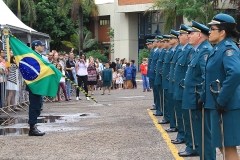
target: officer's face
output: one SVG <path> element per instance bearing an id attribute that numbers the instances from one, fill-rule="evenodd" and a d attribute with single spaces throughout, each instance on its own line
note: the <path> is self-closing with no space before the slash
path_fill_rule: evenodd
<path id="1" fill-rule="evenodd" d="M 224 34 L 220 33 L 224 31 L 219 32 L 218 27 L 216 25 L 212 25 L 210 28 L 209 35 L 209 42 L 214 43 L 212 44 L 216 44 L 222 40 L 223 35 Z"/>
<path id="2" fill-rule="evenodd" d="M 164 41 L 164 48 L 168 49 L 170 46 L 169 41 Z"/>
<path id="3" fill-rule="evenodd" d="M 157 46 L 157 42 L 155 40 L 153 43 L 153 47 L 156 48 Z"/>
<path id="4" fill-rule="evenodd" d="M 188 35 L 189 39 L 189 43 L 194 46 L 197 46 L 198 44 L 198 42 L 201 36 L 201 33 L 199 32 L 192 32 Z"/>
<path id="5" fill-rule="evenodd" d="M 175 45 L 178 41 L 177 38 L 170 38 L 169 44 L 171 45 Z"/>
<path id="6" fill-rule="evenodd" d="M 181 45 L 186 45 L 184 44 L 189 43 L 187 42 L 189 41 L 188 34 L 183 34 L 181 33 L 178 37 Z"/>
<path id="7" fill-rule="evenodd" d="M 35 50 L 39 53 L 42 53 L 44 50 L 44 46 L 42 46 L 38 45 L 40 46 L 35 46 Z"/>
<path id="8" fill-rule="evenodd" d="M 162 48 L 162 42 L 159 41 L 157 44 L 158 46 L 158 48 Z"/>

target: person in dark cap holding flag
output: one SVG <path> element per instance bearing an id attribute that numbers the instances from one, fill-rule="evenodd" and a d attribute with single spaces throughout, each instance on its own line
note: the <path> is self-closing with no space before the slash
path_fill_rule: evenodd
<path id="1" fill-rule="evenodd" d="M 212 144 L 212 139 L 210 127 L 210 112 L 207 108 L 206 111 L 203 107 L 203 104 L 205 101 L 203 97 L 203 93 L 205 92 L 202 88 L 202 84 L 205 80 L 205 68 L 207 59 L 212 49 L 211 45 L 208 41 L 209 32 L 209 28 L 204 25 L 199 23 L 195 21 L 192 21 L 192 27 L 188 29 L 189 33 L 189 42 L 194 48 L 195 52 L 192 57 L 188 64 L 188 68 L 186 74 L 184 84 L 185 87 L 183 92 L 182 109 L 190 109 L 192 114 L 192 119 L 194 136 L 194 140 L 198 154 L 200 155 L 200 160 L 204 159 L 207 160 L 216 160 L 216 151 Z"/>
<path id="2" fill-rule="evenodd" d="M 209 38 L 210 42 L 215 45 L 210 54 L 207 61 L 206 68 L 206 77 L 204 85 L 205 94 L 204 98 L 205 98 L 204 108 L 210 110 L 210 115 L 212 142 L 214 149 L 218 147 L 226 160 L 239 160 L 239 156 L 237 152 L 237 148 L 240 144 L 240 103 L 239 99 L 240 95 L 240 68 L 239 70 L 240 62 L 240 53 L 239 49 L 236 45 L 232 39 L 232 37 L 238 37 L 240 34 L 236 30 L 236 24 L 235 19 L 231 16 L 223 13 L 215 15 L 212 20 L 209 24 L 210 25 Z M 218 86 L 213 84 L 213 89 L 218 91 L 218 93 L 211 93 L 209 87 L 212 83 L 218 81 Z"/>
<path id="3" fill-rule="evenodd" d="M 29 91 L 29 103 L 30 101 L 29 110 L 29 117 L 28 124 L 30 125 L 29 136 L 43 136 L 45 133 L 38 130 L 36 126 L 38 116 L 40 115 L 42 106 L 42 96 L 40 95 L 33 94 L 28 86 L 26 86 L 26 90 Z M 44 50 L 44 46 L 46 45 L 39 40 L 36 40 L 32 42 L 31 46 L 34 51 L 40 55 Z"/>

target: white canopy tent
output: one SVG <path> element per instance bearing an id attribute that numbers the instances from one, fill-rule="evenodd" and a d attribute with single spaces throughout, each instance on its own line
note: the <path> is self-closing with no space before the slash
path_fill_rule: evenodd
<path id="1" fill-rule="evenodd" d="M 1 13 L 0 20 L 0 26 L 2 31 L 2 28 L 7 27 L 9 28 L 13 35 L 20 39 L 22 41 L 29 45 L 30 43 L 31 45 L 31 41 L 37 39 L 42 41 L 46 43 L 46 50 L 50 51 L 48 50 L 50 49 L 49 45 L 49 42 L 50 36 L 47 34 L 39 32 L 33 29 L 26 25 L 20 20 L 17 17 L 8 7 L 3 1 L 4 0 L 0 0 L 0 9 Z"/>

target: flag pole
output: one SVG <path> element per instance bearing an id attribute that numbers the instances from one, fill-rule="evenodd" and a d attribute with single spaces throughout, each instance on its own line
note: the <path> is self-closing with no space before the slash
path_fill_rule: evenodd
<path id="1" fill-rule="evenodd" d="M 9 38 L 11 33 L 9 28 L 5 27 L 1 30 L 2 41 L 4 53 L 4 58 L 6 63 L 6 67 L 10 67 L 10 51 Z"/>
<path id="2" fill-rule="evenodd" d="M 84 89 L 83 89 L 77 85 L 66 76 L 62 74 L 62 76 L 74 86 L 82 92 L 88 97 L 94 101 L 94 102 L 98 103 L 95 99 L 95 98 L 90 95 L 86 92 L 85 91 Z"/>

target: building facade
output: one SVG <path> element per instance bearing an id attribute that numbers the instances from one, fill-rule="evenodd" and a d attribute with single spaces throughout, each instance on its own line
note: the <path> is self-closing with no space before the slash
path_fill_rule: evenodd
<path id="1" fill-rule="evenodd" d="M 93 34 L 96 39 L 103 42 L 103 48 L 109 49 L 112 42 L 114 45 L 114 51 L 108 54 L 109 59 L 113 60 L 116 58 L 125 58 L 129 61 L 133 59 L 138 63 L 139 50 L 145 48 L 146 39 L 152 38 L 156 35 L 162 34 L 166 34 L 163 27 L 164 25 L 163 16 L 154 11 L 146 12 L 153 4 L 154 0 L 114 0 L 114 3 L 100 4 L 98 5 L 99 9 L 99 19 L 96 21 L 91 21 L 89 29 Z M 225 9 L 233 14 L 237 11 L 233 6 L 229 5 L 229 0 L 219 3 L 219 8 Z M 114 39 L 111 43 L 107 33 L 110 27 L 114 29 Z M 182 23 L 191 24 L 184 18 L 180 17 L 177 21 L 176 27 Z"/>

